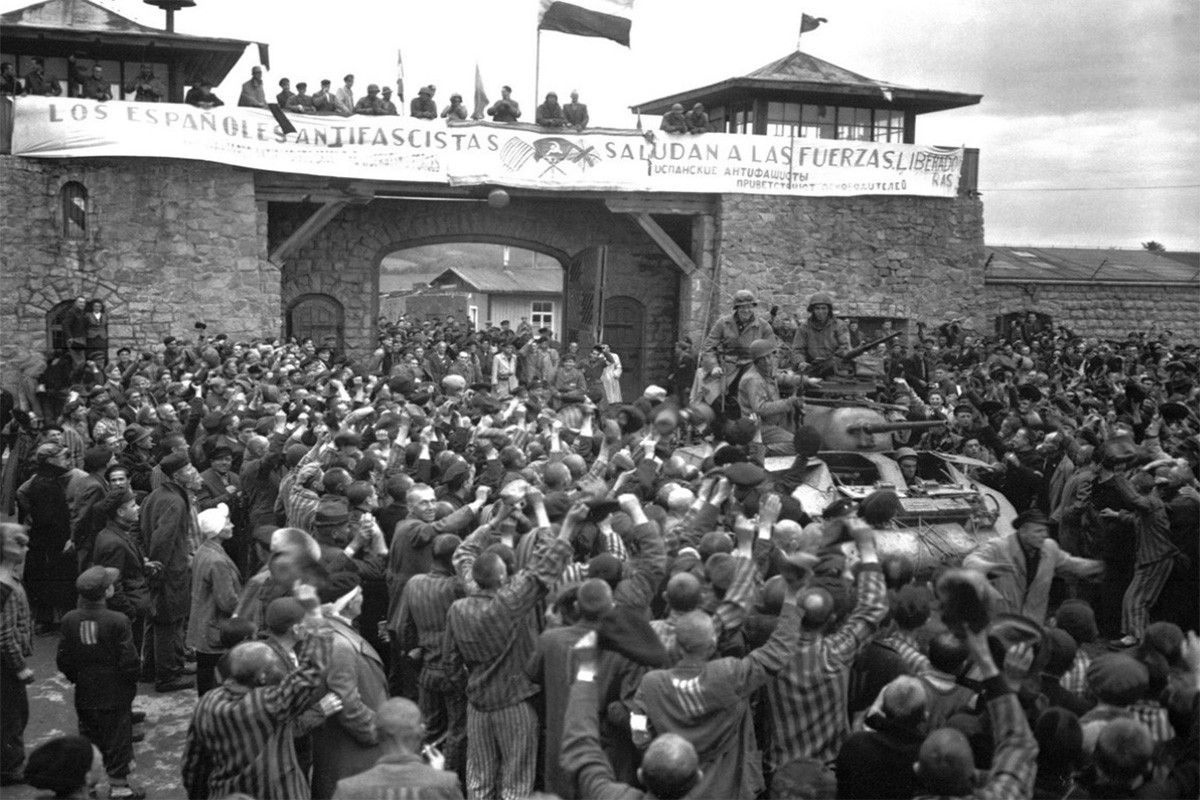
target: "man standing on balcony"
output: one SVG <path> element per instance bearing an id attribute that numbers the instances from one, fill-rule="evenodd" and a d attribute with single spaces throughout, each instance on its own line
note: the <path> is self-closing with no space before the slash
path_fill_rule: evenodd
<path id="1" fill-rule="evenodd" d="M 147 64 L 142 64 L 139 75 L 124 87 L 126 95 L 133 94 L 133 99 L 138 102 L 163 102 L 166 98 L 166 92 L 161 81 L 154 75 L 153 68 Z"/>
<path id="2" fill-rule="evenodd" d="M 267 108 L 262 75 L 262 68 L 258 66 L 253 66 L 251 79 L 243 84 L 238 103 L 239 107 Z"/>

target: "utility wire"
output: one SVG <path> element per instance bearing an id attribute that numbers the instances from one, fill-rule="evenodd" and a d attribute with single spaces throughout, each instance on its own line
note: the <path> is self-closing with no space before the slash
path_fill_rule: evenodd
<path id="1" fill-rule="evenodd" d="M 1040 187 L 1018 188 L 980 188 L 979 192 L 1055 192 L 1078 191 L 1135 191 L 1181 189 L 1200 188 L 1200 184 L 1183 184 L 1181 185 L 1133 186 L 1121 187 Z"/>

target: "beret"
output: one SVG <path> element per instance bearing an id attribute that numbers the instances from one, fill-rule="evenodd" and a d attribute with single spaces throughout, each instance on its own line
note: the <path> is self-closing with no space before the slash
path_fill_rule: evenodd
<path id="1" fill-rule="evenodd" d="M 170 453 L 159 462 L 158 466 L 166 476 L 170 477 L 183 468 L 190 465 L 190 461 L 185 453 Z"/>
<path id="2" fill-rule="evenodd" d="M 1049 628 L 1044 631 L 1042 647 L 1046 654 L 1045 671 L 1052 675 L 1059 675 L 1066 671 L 1074 661 L 1077 651 L 1077 643 L 1069 633 L 1059 628 Z"/>
<path id="3" fill-rule="evenodd" d="M 97 600 L 102 598 L 108 587 L 120 577 L 120 571 L 114 568 L 97 565 L 84 570 L 76 579 L 75 586 L 80 595 L 89 600 Z"/>
<path id="4" fill-rule="evenodd" d="M 103 445 L 97 445 L 86 449 L 84 453 L 83 464 L 84 471 L 90 473 L 95 472 L 109 463 L 112 458 L 113 453 L 109 448 Z"/>
<path id="5" fill-rule="evenodd" d="M 1070 634 L 1077 644 L 1085 644 L 1095 641 L 1099 636 L 1095 614 L 1091 606 L 1083 601 L 1072 601 L 1068 600 L 1061 605 L 1055 615 L 1055 625 Z"/>
<path id="6" fill-rule="evenodd" d="M 93 754 L 91 741 L 81 736 L 69 735 L 53 739 L 40 746 L 28 755 L 24 771 L 24 782 L 35 788 L 49 790 L 63 794 L 83 787 L 92 764 Z"/>
<path id="7" fill-rule="evenodd" d="M 324 525 L 338 525 L 349 521 L 349 507 L 347 502 L 343 497 L 326 496 L 319 499 L 315 515 L 315 524 L 319 526 Z"/>
<path id="8" fill-rule="evenodd" d="M 742 487 L 751 487 L 759 485 L 766 480 L 767 474 L 761 467 L 750 462 L 740 462 L 727 465 L 724 470 L 724 474 L 734 485 Z"/>
<path id="9" fill-rule="evenodd" d="M 1086 677 L 1093 694 L 1102 702 L 1118 706 L 1127 706 L 1141 698 L 1149 687 L 1149 672 L 1144 664 L 1130 656 L 1117 653 L 1111 653 L 1100 656 L 1088 666 Z"/>
<path id="10" fill-rule="evenodd" d="M 211 412 L 203 417 L 201 421 L 203 428 L 207 431 L 212 432 L 221 429 L 227 421 L 227 416 L 219 412 Z"/>
<path id="11" fill-rule="evenodd" d="M 601 553 L 588 561 L 587 578 L 597 578 L 611 584 L 618 582 L 622 575 L 622 564 L 617 557 L 609 553 Z"/>
<path id="12" fill-rule="evenodd" d="M 903 509 L 899 497 L 895 491 L 889 490 L 879 490 L 871 493 L 860 502 L 857 513 L 864 520 L 873 527 L 879 527 L 888 523 Z"/>

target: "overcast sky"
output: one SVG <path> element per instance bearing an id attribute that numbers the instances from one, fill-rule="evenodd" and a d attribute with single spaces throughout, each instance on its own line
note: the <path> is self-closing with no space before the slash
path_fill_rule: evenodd
<path id="1" fill-rule="evenodd" d="M 921 116 L 917 124 L 917 142 L 979 147 L 987 243 L 1133 247 L 1153 238 L 1173 250 L 1200 250 L 1200 1 L 1184 0 L 636 0 L 630 49 L 606 41 L 545 32 L 542 36 L 540 92 L 579 90 L 595 125 L 625 126 L 635 121 L 626 107 L 670 93 L 746 73 L 794 50 L 801 11 L 830 20 L 801 40 L 804 51 L 861 74 L 899 84 L 982 94 L 979 106 Z M 439 106 L 456 90 L 469 99 L 477 60 L 492 100 L 503 82 L 533 116 L 537 0 L 203 0 L 177 15 L 177 31 L 271 43 L 270 87 L 284 76 L 311 84 L 355 72 L 360 89 L 370 82 L 395 84 L 397 50 L 402 50 L 409 98 L 418 85 L 434 83 Z M 102 4 L 146 24 L 162 25 L 163 13 L 136 0 L 98 0 Z M 252 47 L 217 93 L 231 103 L 257 55 Z M 0 0 L 4 11 L 29 4 L 23 0 Z"/>

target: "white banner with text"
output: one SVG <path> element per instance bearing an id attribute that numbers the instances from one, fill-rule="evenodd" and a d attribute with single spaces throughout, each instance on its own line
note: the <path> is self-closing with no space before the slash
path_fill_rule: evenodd
<path id="1" fill-rule="evenodd" d="M 223 107 L 207 110 L 180 104 L 101 102 L 73 98 L 15 97 L 13 155 L 51 158 L 154 157 L 202 160 L 259 170 L 351 179 L 571 190 L 772 194 L 807 196 L 897 195 L 956 196 L 964 150 L 923 145 L 713 133 L 694 135 L 602 129 L 550 129 L 485 122 L 448 123 L 403 117 L 287 115 L 297 131 L 286 134 L 267 110 Z"/>

